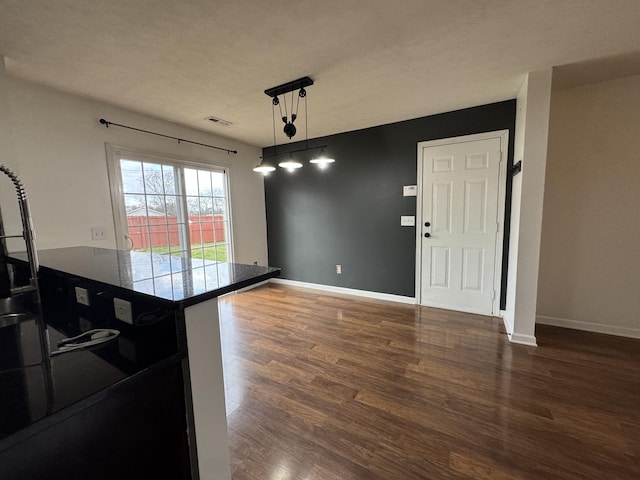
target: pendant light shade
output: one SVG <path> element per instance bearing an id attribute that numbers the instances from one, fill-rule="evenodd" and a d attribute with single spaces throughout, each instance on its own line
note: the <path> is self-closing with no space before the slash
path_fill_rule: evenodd
<path id="1" fill-rule="evenodd" d="M 334 163 L 336 159 L 328 157 L 325 153 L 325 148 L 323 145 L 320 149 L 320 155 L 316 156 L 309 161 L 310 163 L 318 165 L 319 168 L 325 170 L 330 163 Z"/>
<path id="2" fill-rule="evenodd" d="M 254 170 L 252 171 L 263 174 L 265 176 L 269 174 L 271 172 L 276 170 L 276 168 L 270 164 L 266 162 L 262 162 L 252 169 Z"/>
<path id="3" fill-rule="evenodd" d="M 294 170 L 302 167 L 303 166 L 301 162 L 296 161 L 291 158 L 290 158 L 280 163 L 279 162 L 279 167 L 287 169 L 290 172 L 294 171 Z"/>
<path id="4" fill-rule="evenodd" d="M 309 163 L 316 164 L 321 169 L 325 169 L 330 163 L 334 163 L 335 159 L 334 158 L 330 158 L 322 155 L 322 156 L 315 158 L 311 159 Z"/>

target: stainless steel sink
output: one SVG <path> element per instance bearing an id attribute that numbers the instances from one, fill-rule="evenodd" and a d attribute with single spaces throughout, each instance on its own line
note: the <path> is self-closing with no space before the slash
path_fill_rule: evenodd
<path id="1" fill-rule="evenodd" d="M 11 325 L 14 325 L 32 318 L 37 312 L 30 295 L 22 295 L 24 296 L 5 298 L 0 299 L 0 328 Z"/>
<path id="2" fill-rule="evenodd" d="M 4 314 L 0 314 L 0 328 L 8 326 L 17 324 L 31 317 L 31 314 L 25 313 L 8 313 Z"/>

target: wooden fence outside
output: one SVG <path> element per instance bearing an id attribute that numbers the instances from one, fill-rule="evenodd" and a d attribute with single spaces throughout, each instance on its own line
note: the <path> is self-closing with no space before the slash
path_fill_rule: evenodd
<path id="1" fill-rule="evenodd" d="M 149 248 L 166 247 L 170 245 L 179 245 L 179 227 L 177 216 L 127 216 L 128 234 L 132 241 L 134 250 Z M 224 215 L 189 215 L 189 231 L 192 244 L 203 243 L 213 243 L 226 242 L 226 219 Z"/>

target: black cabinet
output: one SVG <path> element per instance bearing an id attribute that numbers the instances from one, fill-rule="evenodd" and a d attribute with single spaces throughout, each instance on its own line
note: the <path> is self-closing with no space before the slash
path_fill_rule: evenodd
<path id="1" fill-rule="evenodd" d="M 0 452 L 0 478 L 15 480 L 68 480 L 72 479 L 113 480 L 165 478 L 175 480 L 191 479 L 185 405 L 183 370 L 182 362 L 173 361 L 157 365 L 119 383 L 80 408 L 71 408 L 57 418 L 51 418 L 48 425 L 4 451 Z"/>

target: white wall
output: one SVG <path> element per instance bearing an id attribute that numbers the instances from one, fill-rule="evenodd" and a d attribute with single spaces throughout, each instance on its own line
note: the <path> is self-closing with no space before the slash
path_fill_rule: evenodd
<path id="1" fill-rule="evenodd" d="M 518 98 L 514 158 L 514 163 L 522 159 L 522 172 L 514 178 L 513 185 L 509 269 L 507 291 L 507 302 L 504 321 L 511 342 L 536 346 L 535 330 L 537 289 L 545 173 L 552 74 L 551 68 L 529 73 L 523 84 Z"/>
<path id="2" fill-rule="evenodd" d="M 9 81 L 5 73 L 4 67 L 4 63 L 0 60 L 0 164 L 6 164 L 11 167 L 18 167 L 17 162 L 11 162 L 15 157 L 11 132 L 11 125 L 7 83 Z M 19 232 L 7 227 L 7 234 L 19 233 L 21 230 L 15 191 L 13 185 L 4 174 L 0 173 L 0 206 L 10 203 L 13 208 L 2 208 L 3 221 L 12 225 L 18 225 Z"/>
<path id="3" fill-rule="evenodd" d="M 554 90 L 552 99 L 548 162 L 544 208 L 538 306 L 538 322 L 568 327 L 640 338 L 640 198 L 640 75 L 616 80 L 561 90 Z"/>
<path id="4" fill-rule="evenodd" d="M 0 68 L 0 143 L 0 163 L 5 163 L 18 171 L 28 190 L 39 249 L 81 245 L 115 248 L 114 230 L 106 163 L 105 142 L 117 145 L 229 168 L 234 242 L 237 262 L 267 264 L 266 229 L 263 178 L 250 170 L 259 162 L 260 149 L 228 139 L 153 118 L 99 102 L 50 89 L 7 76 Z M 223 152 L 152 136 L 116 127 L 105 128 L 97 122 L 101 117 L 114 122 L 201 142 L 238 150 L 238 155 L 229 155 Z M 0 178 L 0 198 L 6 231 L 21 233 L 14 194 L 8 194 L 12 185 L 6 178 Z M 90 231 L 93 225 L 107 228 L 107 240 L 92 241 Z M 11 244 L 11 250 L 25 249 Z"/>

